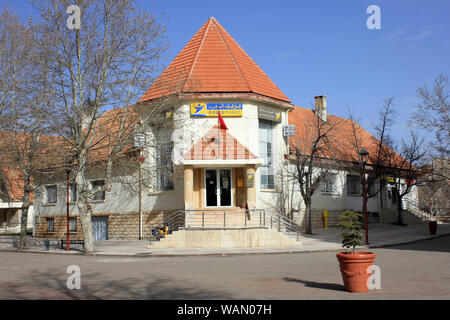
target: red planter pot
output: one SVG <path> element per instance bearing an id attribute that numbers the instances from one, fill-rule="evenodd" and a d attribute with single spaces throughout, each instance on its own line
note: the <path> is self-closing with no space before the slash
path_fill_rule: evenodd
<path id="1" fill-rule="evenodd" d="M 344 286 L 347 291 L 354 292 L 368 292 L 367 281 L 370 275 L 367 271 L 367 268 L 372 265 L 376 255 L 370 252 L 355 252 L 355 255 L 351 252 L 341 252 L 336 255 L 340 265 L 341 274 L 343 278 Z"/>
<path id="2" fill-rule="evenodd" d="M 429 230 L 430 234 L 434 235 L 435 233 L 436 235 L 437 227 L 437 221 L 429 221 Z"/>

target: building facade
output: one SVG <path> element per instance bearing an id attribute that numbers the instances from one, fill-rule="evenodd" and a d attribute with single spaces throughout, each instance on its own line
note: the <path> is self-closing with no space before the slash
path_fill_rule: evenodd
<path id="1" fill-rule="evenodd" d="M 238 228 L 269 226 L 272 216 L 290 214 L 300 227 L 304 222 L 304 206 L 298 189 L 287 173 L 293 169 L 289 150 L 293 137 L 287 132 L 294 127 L 297 135 L 307 112 L 309 117 L 329 117 L 326 107 L 313 110 L 296 107 L 234 40 L 214 18 L 210 18 L 193 37 L 137 103 L 140 118 L 145 119 L 155 102 L 167 96 L 177 95 L 180 99 L 176 106 L 165 112 L 166 122 L 163 128 L 145 125 L 142 131 L 144 135 L 139 164 L 125 172 L 115 172 L 122 179 L 113 182 L 111 192 L 99 192 L 92 203 L 94 236 L 95 240 L 149 238 L 152 227 L 167 222 L 182 211 L 185 227 L 199 228 L 204 226 Z M 67 220 L 67 189 L 69 193 L 70 234 L 72 238 L 82 238 L 76 206 L 76 185 L 67 184 L 63 175 L 58 179 L 54 177 L 41 187 L 36 196 L 36 234 L 40 237 L 64 238 Z M 358 174 L 337 167 L 326 182 L 322 183 L 313 197 L 313 227 L 323 227 L 323 214 L 325 209 L 330 213 L 329 227 L 335 225 L 337 215 L 347 209 L 360 211 L 363 206 Z M 382 209 L 396 208 L 387 199 L 387 187 L 382 192 L 368 201 L 368 211 L 372 213 L 373 221 L 382 221 Z M 93 169 L 88 175 L 93 189 L 103 184 L 102 176 Z M 129 184 L 138 184 L 131 178 L 139 175 L 139 188 L 132 188 Z"/>

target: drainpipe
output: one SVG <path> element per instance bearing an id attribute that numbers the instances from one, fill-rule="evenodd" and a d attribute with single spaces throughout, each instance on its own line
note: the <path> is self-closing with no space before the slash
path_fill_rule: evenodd
<path id="1" fill-rule="evenodd" d="M 142 215 L 142 177 L 142 170 L 141 168 L 143 160 L 140 158 L 139 169 L 139 183 L 138 181 L 139 187 L 139 210 L 139 240 L 142 240 L 143 236 L 143 232 Z"/>
<path id="2" fill-rule="evenodd" d="M 67 217 L 67 223 L 66 227 L 67 227 L 66 246 L 66 251 L 70 251 L 70 244 L 69 246 L 70 241 L 69 230 L 70 232 L 69 224 L 70 226 L 69 208 L 69 204 L 70 186 L 70 170 L 68 170 L 66 171 L 67 183 L 67 194 L 66 199 Z"/>

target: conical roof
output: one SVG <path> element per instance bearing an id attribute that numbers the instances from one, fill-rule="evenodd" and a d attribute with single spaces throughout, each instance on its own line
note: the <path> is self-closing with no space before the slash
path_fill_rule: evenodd
<path id="1" fill-rule="evenodd" d="M 175 93 L 251 93 L 262 95 L 286 102 L 290 102 L 280 89 L 276 86 L 264 72 L 248 55 L 212 16 L 191 39 L 159 77 L 137 102 L 142 102 L 155 99 Z"/>

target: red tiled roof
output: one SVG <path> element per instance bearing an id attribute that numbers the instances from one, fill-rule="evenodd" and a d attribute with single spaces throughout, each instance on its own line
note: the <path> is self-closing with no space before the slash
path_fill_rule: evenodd
<path id="1" fill-rule="evenodd" d="M 222 129 L 215 125 L 196 143 L 192 147 L 189 151 L 185 153 L 184 158 L 186 160 L 235 160 L 256 159 L 257 157 L 246 147 L 242 144 L 226 130 Z"/>
<path id="2" fill-rule="evenodd" d="M 358 162 L 359 156 L 354 145 L 354 139 L 353 128 L 351 120 L 342 118 L 328 114 L 327 121 L 331 126 L 335 126 L 335 130 L 331 131 L 329 135 L 329 143 L 326 154 L 336 159 L 347 161 Z M 317 117 L 314 110 L 299 107 L 295 107 L 288 114 L 288 123 L 295 125 L 295 133 L 297 134 L 289 139 L 291 148 L 300 147 L 301 150 L 309 151 L 308 138 L 314 135 L 316 129 Z M 358 137 L 358 144 L 360 149 L 364 147 L 369 153 L 368 165 L 377 163 L 378 147 L 378 140 L 370 133 L 355 123 L 356 136 Z M 392 166 L 405 166 L 405 160 L 386 146 L 383 147 L 394 155 L 389 159 L 389 163 L 384 163 L 383 159 L 380 159 L 381 165 Z"/>
<path id="3" fill-rule="evenodd" d="M 214 18 L 210 18 L 191 39 L 159 77 L 137 102 L 143 102 L 176 93 L 206 92 L 229 93 L 242 92 L 258 94 L 286 102 L 290 102 L 280 89 L 276 86 L 264 72 L 247 54 Z"/>

